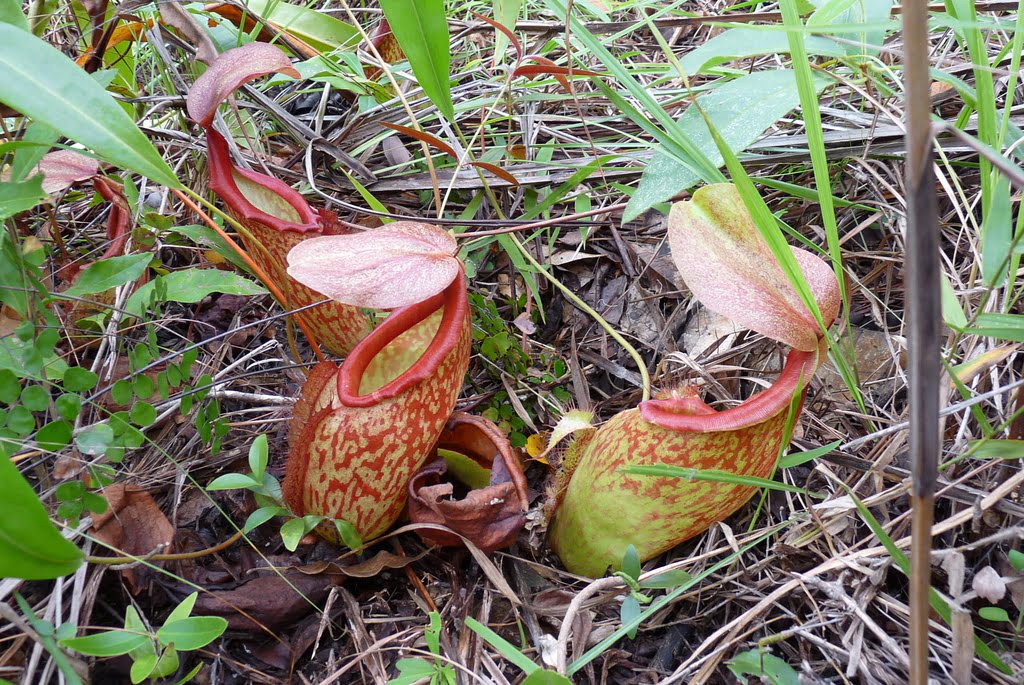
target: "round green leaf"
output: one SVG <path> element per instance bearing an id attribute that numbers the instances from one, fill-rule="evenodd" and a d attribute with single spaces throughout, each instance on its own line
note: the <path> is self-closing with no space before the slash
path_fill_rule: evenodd
<path id="1" fill-rule="evenodd" d="M 29 410 L 35 412 L 43 411 L 48 409 L 50 396 L 48 391 L 40 385 L 33 384 L 25 387 L 21 394 L 21 402 L 24 407 Z"/>
<path id="2" fill-rule="evenodd" d="M 81 499 L 85 492 L 85 486 L 83 482 L 79 480 L 64 482 L 56 488 L 55 493 L 57 500 L 63 502 Z"/>
<path id="3" fill-rule="evenodd" d="M 149 376 L 142 374 L 135 378 L 133 382 L 133 389 L 136 397 L 143 399 L 151 397 L 154 391 L 154 382 Z"/>
<path id="4" fill-rule="evenodd" d="M 132 406 L 130 412 L 131 420 L 136 424 L 143 427 L 151 425 L 157 419 L 157 413 L 154 407 L 150 404 L 146 402 L 138 402 Z"/>
<path id="5" fill-rule="evenodd" d="M 27 436 L 35 429 L 36 423 L 32 412 L 23 406 L 14 406 L 9 413 L 7 423 L 7 427 L 21 437 Z"/>
<path id="6" fill-rule="evenodd" d="M 73 421 L 80 414 L 82 399 L 77 393 L 66 393 L 61 395 L 56 399 L 55 404 L 57 411 L 61 417 L 69 421 Z"/>
<path id="7" fill-rule="evenodd" d="M 92 456 L 105 453 L 113 441 L 114 437 L 113 429 L 108 424 L 98 424 L 88 428 L 83 431 L 75 438 L 75 442 L 78 447 L 84 454 Z"/>
<path id="8" fill-rule="evenodd" d="M 127 405 L 131 403 L 133 396 L 133 386 L 130 381 L 123 379 L 115 383 L 111 390 L 111 395 L 114 401 L 120 405 Z"/>
<path id="9" fill-rule="evenodd" d="M 0 372 L 0 402 L 9 405 L 17 401 L 21 393 L 21 385 L 17 376 L 10 369 L 2 369 Z"/>
<path id="10" fill-rule="evenodd" d="M 55 452 L 65 447 L 71 442 L 72 434 L 72 425 L 67 421 L 62 420 L 48 423 L 41 428 L 36 435 L 36 441 L 40 448 L 47 451 Z"/>
<path id="11" fill-rule="evenodd" d="M 97 375 L 88 369 L 84 369 L 80 366 L 73 366 L 64 371 L 64 389 L 70 392 L 85 392 L 96 387 L 96 382 L 100 379 Z"/>

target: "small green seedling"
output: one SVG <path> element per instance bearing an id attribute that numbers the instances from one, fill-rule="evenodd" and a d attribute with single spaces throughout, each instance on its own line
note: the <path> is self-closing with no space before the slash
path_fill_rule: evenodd
<path id="1" fill-rule="evenodd" d="M 281 486 L 276 478 L 267 472 L 268 458 L 268 444 L 266 435 L 260 435 L 251 444 L 248 457 L 250 474 L 230 473 L 219 476 L 206 486 L 209 491 L 244 489 L 253 493 L 258 508 L 250 514 L 243 527 L 243 532 L 248 533 L 273 518 L 280 516 L 291 517 L 279 528 L 283 542 L 288 551 L 295 551 L 301 539 L 327 519 L 323 516 L 309 515 L 302 517 L 293 517 L 287 508 L 283 506 Z M 343 519 L 331 519 L 339 537 L 345 545 L 355 550 L 360 549 L 363 544 L 358 532 L 353 525 Z"/>
<path id="2" fill-rule="evenodd" d="M 782 659 L 771 654 L 759 647 L 737 655 L 727 663 L 729 670 L 738 678 L 745 681 L 746 676 L 751 675 L 759 677 L 772 685 L 797 685 L 801 682 L 796 671 Z"/>
<path id="3" fill-rule="evenodd" d="M 435 657 L 431 660 L 416 658 L 400 659 L 395 663 L 400 675 L 389 681 L 387 685 L 410 685 L 414 683 L 427 682 L 431 685 L 456 685 L 456 675 L 454 667 L 444 663 L 441 659 L 440 643 L 441 625 L 441 618 L 437 611 L 429 613 L 429 625 L 425 628 L 424 635 L 429 650 Z"/>
<path id="4" fill-rule="evenodd" d="M 192 593 L 175 608 L 155 634 L 149 632 L 135 608 L 130 605 L 126 608 L 124 629 L 107 630 L 82 637 L 70 637 L 58 640 L 63 647 L 91 656 L 108 657 L 128 654 L 133 661 L 130 673 L 131 683 L 137 684 L 149 679 L 154 681 L 169 676 L 178 670 L 180 663 L 178 652 L 198 650 L 220 637 L 228 626 L 227 620 L 221 617 L 209 616 L 190 616 L 199 593 Z M 185 683 L 197 674 L 201 666 L 196 666 L 178 685 Z"/>
<path id="5" fill-rule="evenodd" d="M 639 580 L 642 571 L 637 550 L 633 545 L 629 545 L 625 553 L 622 564 L 622 570 L 614 574 L 620 578 L 626 583 L 630 590 L 630 594 L 624 599 L 620 609 L 620 618 L 623 625 L 633 622 L 641 613 L 641 605 L 646 605 L 653 601 L 651 597 L 640 592 L 641 588 Z M 636 637 L 638 626 L 633 626 L 626 635 L 632 640 Z"/>
<path id="6" fill-rule="evenodd" d="M 1024 634 L 1024 609 L 1018 609 L 1016 621 L 1010 615 L 1004 608 L 997 606 L 988 606 L 978 609 L 978 615 L 983 619 L 996 623 L 1002 623 L 1008 625 L 1008 630 L 1012 632 L 1014 637 L 1013 646 L 1009 651 L 1015 651 L 1017 643 Z M 1007 556 L 1012 567 L 1019 573 L 1024 573 L 1024 552 L 1016 550 L 1010 550 Z"/>

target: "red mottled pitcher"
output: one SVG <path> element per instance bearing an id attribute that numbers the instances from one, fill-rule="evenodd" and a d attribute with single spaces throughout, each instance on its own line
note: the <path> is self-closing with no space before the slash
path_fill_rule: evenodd
<path id="1" fill-rule="evenodd" d="M 469 364 L 471 339 L 470 309 L 467 300 L 465 275 L 461 272 L 443 292 L 418 303 L 397 309 L 353 350 L 341 366 L 323 362 L 312 371 L 296 406 L 291 426 L 291 444 L 283 490 L 286 501 L 296 515 L 317 514 L 349 521 L 365 540 L 381 535 L 398 517 L 406 502 L 408 482 L 427 459 L 453 409 Z M 332 529 L 322 526 L 322 534 L 333 539 Z"/>
<path id="2" fill-rule="evenodd" d="M 673 256 L 684 279 L 704 305 L 762 334 L 794 346 L 781 374 L 772 387 L 727 410 L 717 411 L 703 402 L 692 387 L 684 387 L 620 413 L 589 437 L 554 515 L 550 530 L 550 542 L 568 569 L 586 576 L 600 576 L 609 566 L 619 566 L 630 544 L 644 561 L 701 532 L 732 514 L 757 491 L 754 487 L 721 482 L 625 474 L 621 470 L 629 466 L 660 464 L 766 478 L 774 467 L 789 425 L 799 412 L 807 383 L 825 357 L 827 346 L 821 326 L 796 294 L 732 185 L 720 184 L 699 189 L 690 201 L 674 205 L 668 224 Z M 836 279 L 828 265 L 812 254 L 793 249 L 794 257 L 808 284 L 825 327 L 835 319 L 840 301 Z"/>

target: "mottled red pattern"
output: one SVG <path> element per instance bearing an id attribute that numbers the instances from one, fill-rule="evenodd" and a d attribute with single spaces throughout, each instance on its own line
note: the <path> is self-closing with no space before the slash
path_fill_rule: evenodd
<path id="1" fill-rule="evenodd" d="M 440 296 L 396 311 L 354 350 L 332 377 L 350 382 L 339 393 L 339 383 L 324 382 L 332 367 L 314 370 L 292 424 L 293 440 L 283 491 L 287 503 L 298 516 L 312 513 L 344 519 L 353 524 L 366 540 L 380 535 L 393 523 L 405 505 L 407 483 L 426 460 L 454 407 L 470 360 L 471 324 L 465 277 L 462 273 Z M 380 373 L 365 373 L 383 353 L 390 363 L 395 357 L 393 347 L 410 343 L 419 354 L 418 359 L 399 376 L 380 386 Z M 421 344 L 421 334 L 401 335 L 418 326 L 437 326 L 437 332 L 425 351 Z M 433 313 L 443 308 L 440 326 Z"/>
<path id="2" fill-rule="evenodd" d="M 634 544 L 642 561 L 667 550 L 731 515 L 755 493 L 757 488 L 721 483 L 623 474 L 619 470 L 630 465 L 668 464 L 681 467 L 721 470 L 737 474 L 767 477 L 774 467 L 784 435 L 791 399 L 801 386 L 786 382 L 794 377 L 806 381 L 816 368 L 814 353 L 808 368 L 806 353 L 793 352 L 779 381 L 784 393 L 765 391 L 731 411 L 736 411 L 751 402 L 757 411 L 748 412 L 747 421 L 728 421 L 724 427 L 715 427 L 715 417 L 728 412 L 707 412 L 708 407 L 687 392 L 680 404 L 688 405 L 689 418 L 710 421 L 711 430 L 668 428 L 645 419 L 639 408 L 619 413 L 597 431 L 574 471 L 550 529 L 550 542 L 569 571 L 594 577 L 602 575 L 609 566 L 618 567 L 628 546 Z M 774 400 L 767 412 L 758 398 L 765 395 Z"/>
<path id="3" fill-rule="evenodd" d="M 291 279 L 286 272 L 288 251 L 305 238 L 336 233 L 338 229 L 327 213 L 322 217 L 307 204 L 302 196 L 286 184 L 272 177 L 235 167 L 231 162 L 226 140 L 213 129 L 207 129 L 211 189 L 220 197 L 231 213 L 249 232 L 252 238 L 242 235 L 243 244 L 256 264 L 274 280 L 288 299 L 287 306 L 294 309 L 325 300 L 324 296 Z M 299 314 L 317 340 L 333 353 L 342 356 L 348 354 L 370 331 L 370 322 L 360 309 L 332 301 Z M 258 192 L 267 204 L 274 204 L 273 215 L 258 207 L 247 196 Z"/>

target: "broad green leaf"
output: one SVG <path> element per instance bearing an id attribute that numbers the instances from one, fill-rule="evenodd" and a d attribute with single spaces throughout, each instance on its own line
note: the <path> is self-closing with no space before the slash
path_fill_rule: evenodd
<path id="1" fill-rule="evenodd" d="M 98 375 L 90 370 L 76 366 L 66 369 L 63 379 L 63 386 L 66 391 L 73 392 L 80 392 L 92 390 L 96 385 L 98 381 Z"/>
<path id="2" fill-rule="evenodd" d="M 129 299 L 125 306 L 126 311 L 136 316 L 141 315 L 156 291 L 157 282 L 162 284 L 163 294 L 160 300 L 187 303 L 196 303 L 213 292 L 249 296 L 266 294 L 266 289 L 235 273 L 213 269 L 190 268 L 158 277 L 139 288 Z"/>
<path id="3" fill-rule="evenodd" d="M 26 17 L 21 8 L 22 4 L 20 0 L 0 0 L 0 23 L 8 24 L 28 33 L 29 25 Z"/>
<path id="4" fill-rule="evenodd" d="M 281 527 L 280 532 L 285 547 L 290 551 L 295 551 L 299 542 L 306 532 L 305 523 L 302 518 L 297 518 L 286 521 Z"/>
<path id="5" fill-rule="evenodd" d="M 102 292 L 139 279 L 145 271 L 153 256 L 148 253 L 142 253 L 108 258 L 92 263 L 84 269 L 71 287 L 64 291 L 63 295 L 79 297 Z"/>
<path id="6" fill-rule="evenodd" d="M 620 610 L 620 620 L 623 625 L 628 625 L 634 623 L 641 613 L 641 608 L 637 599 L 632 595 L 628 595 L 623 601 Z M 627 637 L 632 640 L 636 637 L 638 626 L 633 624 L 627 631 Z"/>
<path id="7" fill-rule="evenodd" d="M 239 473 L 230 473 L 219 476 L 206 486 L 206 490 L 215 491 L 241 489 L 245 489 L 253 487 L 259 487 L 262 483 L 248 475 Z"/>
<path id="8" fill-rule="evenodd" d="M 205 225 L 174 226 L 171 231 L 182 235 L 197 244 L 211 249 L 240 269 L 248 271 L 249 267 L 217 232 Z"/>
<path id="9" fill-rule="evenodd" d="M 491 473 L 489 469 L 483 466 L 475 460 L 459 452 L 443 449 L 437 449 L 438 456 L 444 459 L 448 466 L 448 471 L 452 479 L 472 489 L 482 489 L 489 485 Z"/>
<path id="10" fill-rule="evenodd" d="M 282 0 L 248 0 L 243 3 L 253 12 L 318 50 L 325 52 L 332 52 L 339 48 L 355 48 L 360 40 L 359 32 L 352 26 L 332 16 L 305 6 L 289 3 Z"/>
<path id="11" fill-rule="evenodd" d="M 149 640 L 149 636 L 120 630 L 110 630 L 82 637 L 60 640 L 60 645 L 83 654 L 100 657 L 109 657 L 127 654 L 142 645 Z"/>
<path id="12" fill-rule="evenodd" d="M 130 671 L 130 678 L 132 683 L 136 685 L 146 680 L 154 671 L 157 663 L 157 656 L 155 652 L 150 654 L 145 654 L 133 661 Z"/>
<path id="13" fill-rule="evenodd" d="M 1024 572 L 1024 552 L 1017 550 L 1009 550 L 1007 557 L 1014 569 L 1018 572 Z"/>
<path id="14" fill-rule="evenodd" d="M 226 630 L 228 623 L 225 618 L 214 616 L 194 616 L 168 622 L 157 631 L 158 640 L 164 645 L 173 645 L 177 650 L 188 651 L 202 648 L 219 637 Z"/>
<path id="15" fill-rule="evenodd" d="M 335 527 L 343 543 L 352 550 L 360 550 L 364 544 L 358 531 L 352 523 L 342 519 L 334 519 Z"/>
<path id="16" fill-rule="evenodd" d="M 272 506 L 267 506 L 256 509 L 248 517 L 243 528 L 244 533 L 250 532 L 275 516 L 288 514 L 282 507 Z"/>
<path id="17" fill-rule="evenodd" d="M 728 668 L 733 674 L 742 679 L 747 675 L 760 676 L 773 685 L 800 685 L 800 680 L 796 671 L 784 661 L 778 657 L 758 649 L 753 649 L 737 655 L 728 662 Z"/>
<path id="18" fill-rule="evenodd" d="M 261 480 L 267 466 L 268 460 L 268 446 L 267 437 L 264 433 L 255 438 L 250 448 L 248 457 L 249 461 L 249 465 L 253 475 L 256 480 Z"/>
<path id="19" fill-rule="evenodd" d="M 9 24 L 0 23 L 0 71 L 4 76 L 0 81 L 0 101 L 36 121 L 41 122 L 92 150 L 103 159 L 119 167 L 139 173 L 163 185 L 174 188 L 182 187 L 173 172 L 147 138 L 112 97 L 70 59 L 43 41 Z"/>
<path id="20" fill-rule="evenodd" d="M 754 73 L 734 80 L 697 98 L 698 103 L 732 150 L 741 151 L 757 140 L 765 130 L 799 104 L 799 96 L 792 70 L 775 70 Z M 624 212 L 624 220 L 629 221 L 659 202 L 663 202 L 698 183 L 701 179 L 697 172 L 660 150 L 652 158 Z M 686 136 L 715 166 L 721 166 L 724 161 L 698 109 L 691 105 L 679 119 L 676 128 L 678 134 Z M 815 84 L 819 92 L 828 82 L 820 78 Z"/>
<path id="21" fill-rule="evenodd" d="M 697 75 L 721 63 L 755 56 L 771 54 L 788 54 L 790 49 L 788 40 L 785 32 L 774 28 L 761 29 L 747 28 L 736 28 L 726 30 L 687 53 L 679 62 L 683 70 L 688 76 Z M 808 35 L 805 39 L 808 52 L 812 54 L 830 56 L 841 56 L 846 54 L 845 48 L 832 39 Z"/>
<path id="22" fill-rule="evenodd" d="M 42 187 L 42 176 L 38 175 L 26 181 L 15 183 L 5 182 L 0 184 L 0 220 L 4 219 L 36 206 L 47 196 Z"/>
<path id="23" fill-rule="evenodd" d="M 0 455 L 0 576 L 33 580 L 57 578 L 73 572 L 82 562 L 82 554 L 79 548 L 64 538 L 52 524 L 45 509 L 31 487 L 8 457 Z"/>
<path id="24" fill-rule="evenodd" d="M 388 681 L 388 685 L 413 685 L 425 681 L 435 674 L 437 670 L 436 666 L 432 663 L 424 659 L 416 658 L 404 658 L 398 660 L 395 665 L 400 675 Z"/>
<path id="25" fill-rule="evenodd" d="M 65 447 L 71 442 L 72 436 L 72 425 L 67 421 L 61 420 L 48 423 L 39 429 L 35 437 L 37 443 L 41 449 L 49 451 L 57 451 Z"/>
<path id="26" fill-rule="evenodd" d="M 1001 622 L 1013 624 L 1013 622 L 1010 618 L 1008 613 L 1004 608 L 993 606 L 987 606 L 979 609 L 978 613 L 980 617 L 986 620 L 996 622 Z"/>
<path id="27" fill-rule="evenodd" d="M 451 48 L 444 0 L 381 0 L 380 5 L 396 39 L 406 55 L 417 81 L 427 96 L 449 121 L 453 121 L 455 117 L 450 84 L 450 62 Z"/>
<path id="28" fill-rule="evenodd" d="M 631 544 L 627 548 L 622 563 L 622 572 L 634 580 L 637 580 L 641 574 L 642 570 L 641 564 L 635 546 Z"/>
<path id="29" fill-rule="evenodd" d="M 566 677 L 554 671 L 538 668 L 531 673 L 522 681 L 522 685 L 572 685 L 572 681 Z"/>

